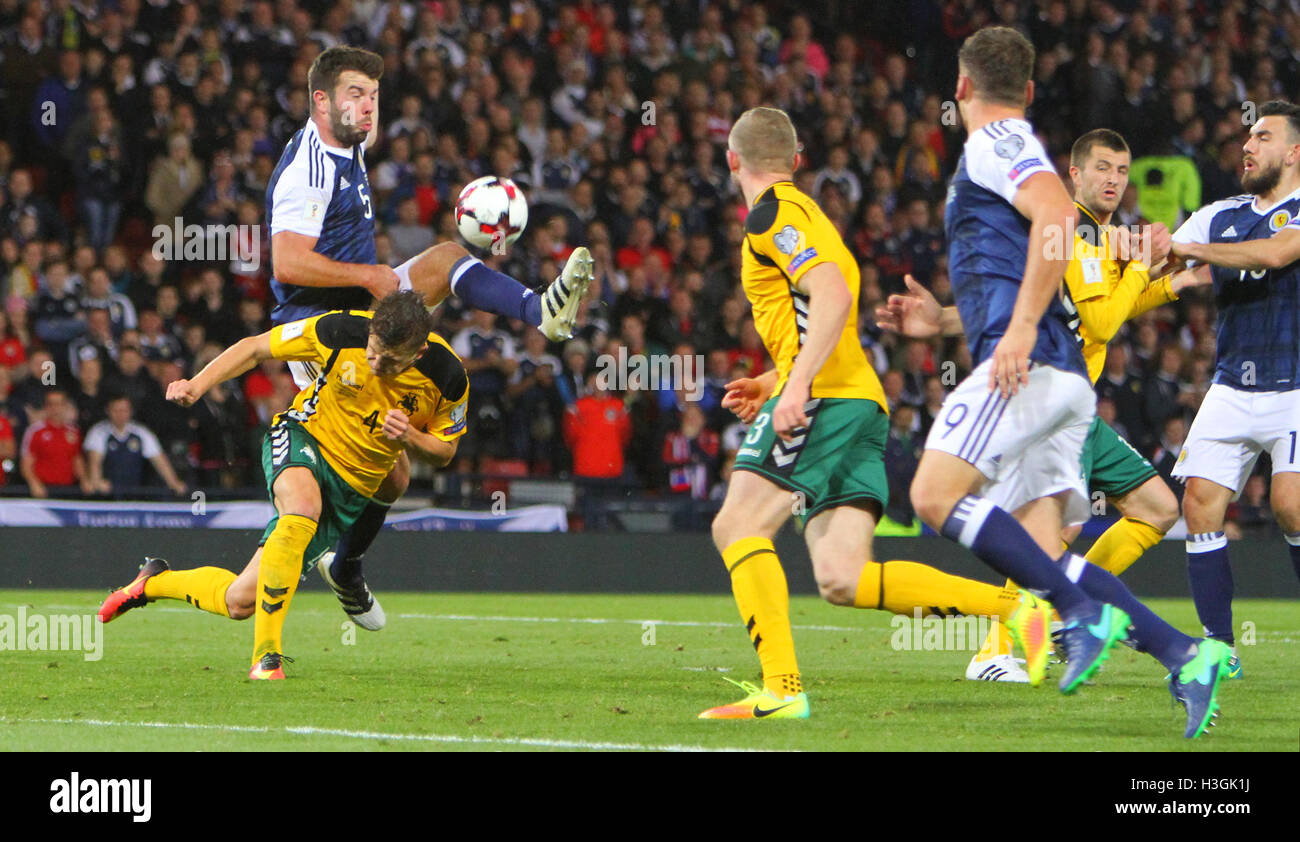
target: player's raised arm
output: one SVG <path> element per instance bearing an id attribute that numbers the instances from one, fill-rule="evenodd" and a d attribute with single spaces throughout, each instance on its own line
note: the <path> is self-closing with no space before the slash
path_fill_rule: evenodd
<path id="1" fill-rule="evenodd" d="M 1054 296 L 1058 295 L 1062 279 L 1069 262 L 1070 246 L 1076 209 L 1059 177 L 1054 172 L 1039 171 L 1026 179 L 1015 194 L 1013 205 L 1031 224 L 1025 272 L 1010 321 L 1002 338 L 994 349 L 990 377 L 990 389 L 1000 389 L 1004 396 L 1015 394 L 1020 384 L 1027 382 L 1029 358 L 1037 339 L 1039 322 Z"/>
<path id="2" fill-rule="evenodd" d="M 254 368 L 264 360 L 272 357 L 271 346 L 271 333 L 278 328 L 259 335 L 246 337 L 228 348 L 215 358 L 193 379 L 174 381 L 167 386 L 166 399 L 187 407 L 193 405 L 211 388 L 215 385 L 238 376 Z"/>
<path id="3" fill-rule="evenodd" d="M 905 294 L 892 294 L 886 304 L 877 308 L 875 313 L 878 326 L 885 330 L 913 338 L 927 339 L 936 336 L 959 336 L 964 334 L 964 328 L 956 306 L 942 307 L 931 293 L 909 274 L 903 277 L 909 291 Z"/>
<path id="4" fill-rule="evenodd" d="M 1217 243 L 1209 244 L 1175 239 L 1172 253 L 1182 257 L 1227 268 L 1251 271 L 1279 269 L 1300 260 L 1300 228 L 1293 224 L 1285 227 L 1269 238 L 1232 243 Z"/>

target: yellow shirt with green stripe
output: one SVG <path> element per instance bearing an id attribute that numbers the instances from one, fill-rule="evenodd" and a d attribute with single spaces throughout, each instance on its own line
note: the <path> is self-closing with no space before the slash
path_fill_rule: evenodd
<path id="1" fill-rule="evenodd" d="M 1091 381 L 1095 384 L 1104 368 L 1107 344 L 1125 322 L 1155 307 L 1178 300 L 1171 288 L 1169 275 L 1151 282 L 1148 266 L 1136 260 L 1122 261 L 1112 254 L 1109 233 L 1113 226 L 1101 224 L 1087 208 L 1076 202 L 1079 214 L 1076 226 L 1073 256 L 1064 275 L 1067 288 L 1080 314 L 1080 332 L 1084 340 L 1083 353 Z"/>
<path id="2" fill-rule="evenodd" d="M 742 259 L 742 286 L 751 305 L 755 327 L 779 373 L 776 393 L 780 393 L 806 337 L 809 296 L 797 289 L 796 284 L 813 267 L 829 262 L 838 267 L 846 282 L 853 301 L 849 314 L 833 353 L 812 379 L 810 394 L 812 398 L 855 398 L 873 400 L 887 413 L 887 403 L 883 389 L 862 348 L 858 333 L 858 306 L 860 290 L 859 267 L 834 226 L 815 202 L 787 180 L 771 185 L 757 197 L 747 216 Z"/>
<path id="3" fill-rule="evenodd" d="M 390 409 L 402 410 L 414 428 L 448 442 L 465 434 L 468 393 L 467 375 L 459 358 L 442 337 L 430 332 L 427 349 L 410 368 L 394 376 L 379 377 L 371 373 L 365 354 L 372 313 L 364 311 L 336 311 L 274 327 L 270 334 L 271 355 L 280 360 L 314 362 L 321 368 L 319 377 L 297 395 L 291 407 L 274 418 L 277 424 L 288 418 L 301 424 L 316 440 L 329 465 L 354 489 L 370 498 L 393 467 L 404 445 L 383 435 L 384 419 Z"/>

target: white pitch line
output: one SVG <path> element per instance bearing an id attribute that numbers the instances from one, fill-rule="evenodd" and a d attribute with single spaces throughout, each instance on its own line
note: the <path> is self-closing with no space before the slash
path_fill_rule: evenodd
<path id="1" fill-rule="evenodd" d="M 0 723 L 51 724 L 76 724 L 100 727 L 118 727 L 224 731 L 228 732 L 272 734 L 281 731 L 288 734 L 311 736 L 334 736 L 352 739 L 407 741 L 452 744 L 491 745 L 612 751 L 709 752 L 751 752 L 768 750 L 749 748 L 714 748 L 674 744 L 664 745 L 522 738 L 468 737 L 454 735 L 400 734 L 327 728 L 312 726 L 285 726 L 280 729 L 263 726 L 247 726 L 181 722 L 128 722 L 92 719 L 68 718 L 20 718 L 0 717 Z"/>
<path id="2" fill-rule="evenodd" d="M 517 616 L 404 613 L 397 616 L 406 619 L 423 619 L 460 621 L 555 623 L 590 624 L 631 624 L 640 626 L 646 624 L 687 627 L 732 628 L 739 626 L 739 622 L 705 621 L 669 621 L 650 619 L 588 618 L 534 617 Z M 846 632 L 879 631 L 870 629 L 824 625 L 792 625 L 792 629 Z"/>

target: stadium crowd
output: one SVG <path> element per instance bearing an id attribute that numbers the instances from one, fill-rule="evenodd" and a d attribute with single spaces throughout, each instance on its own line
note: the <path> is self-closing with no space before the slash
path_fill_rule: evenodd
<path id="1" fill-rule="evenodd" d="M 573 246 L 590 246 L 598 272 L 577 339 L 552 347 L 535 329 L 445 302 L 437 324 L 467 364 L 473 403 L 456 470 L 573 477 L 665 495 L 716 498 L 744 430 L 719 404 L 726 381 L 770 366 L 739 284 L 744 202 L 730 183 L 723 153 L 732 120 L 753 104 L 781 106 L 799 127 L 805 161 L 795 180 L 832 218 L 861 264 L 860 333 L 892 405 L 888 458 L 894 519 L 911 520 L 906 489 L 935 411 L 970 366 L 962 341 L 903 341 L 877 331 L 871 311 L 909 273 L 949 303 L 942 201 L 964 139 L 951 97 L 957 44 L 985 22 L 1019 27 L 1039 48 L 1031 118 L 1065 175 L 1072 138 L 1100 125 L 1123 132 L 1135 155 L 1130 184 L 1116 221 L 1177 223 L 1199 205 L 1237 193 L 1248 103 L 1300 94 L 1300 10 L 1295 3 L 1194 0 L 920 0 L 893 3 L 636 0 L 627 3 L 326 0 L 48 2 L 0 0 L 0 459 L 0 485 L 43 496 L 259 486 L 258 443 L 272 414 L 288 405 L 295 389 L 283 364 L 266 364 L 185 411 L 162 400 L 165 383 L 192 374 L 230 342 L 270 327 L 265 186 L 286 142 L 307 119 L 307 69 L 319 50 L 344 43 L 382 54 L 380 142 L 367 155 L 380 259 L 394 265 L 456 234 L 452 210 L 461 185 L 484 173 L 512 177 L 530 196 L 530 227 L 507 256 L 485 258 L 534 288 L 552 279 Z M 1200 294 L 1129 323 L 1115 342 L 1098 386 L 1098 411 L 1167 475 L 1213 371 L 1214 297 Z M 628 390 L 609 365 L 644 353 L 690 360 L 671 381 Z M 1239 505 L 1243 524 L 1268 515 L 1259 488 Z"/>

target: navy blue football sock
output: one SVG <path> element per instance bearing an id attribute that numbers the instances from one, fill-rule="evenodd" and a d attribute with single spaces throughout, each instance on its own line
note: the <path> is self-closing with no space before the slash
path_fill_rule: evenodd
<path id="1" fill-rule="evenodd" d="M 1168 624 L 1138 600 L 1117 577 L 1097 566 L 1089 563 L 1081 556 L 1067 552 L 1057 562 L 1071 581 L 1076 583 L 1092 599 L 1114 605 L 1129 614 L 1132 627 L 1131 642 L 1136 650 L 1149 653 L 1163 664 L 1169 672 L 1174 672 L 1194 656 L 1196 640 Z"/>
<path id="2" fill-rule="evenodd" d="M 538 327 L 542 320 L 541 298 L 511 277 L 490 268 L 473 256 L 465 256 L 454 263 L 450 275 L 450 289 L 471 308 L 490 312 L 510 318 L 517 318 Z"/>
<path id="3" fill-rule="evenodd" d="M 336 582 L 350 582 L 359 577 L 361 572 L 361 558 L 378 534 L 389 512 L 390 505 L 372 500 L 363 510 L 348 532 L 341 537 L 335 547 L 335 560 L 330 572 Z"/>
<path id="4" fill-rule="evenodd" d="M 1025 588 L 1045 596 L 1066 621 L 1086 616 L 1098 607 L 1084 592 L 1067 578 L 1065 574 L 1012 516 L 989 501 L 968 494 L 954 508 L 943 525 L 942 534 L 968 548 L 998 572 Z"/>
<path id="5" fill-rule="evenodd" d="M 1233 582 L 1224 531 L 1189 534 L 1186 544 L 1190 587 L 1199 618 L 1208 636 L 1232 645 L 1234 641 L 1231 604 L 1233 593 Z"/>
<path id="6" fill-rule="evenodd" d="M 1300 578 L 1300 532 L 1293 534 L 1288 534 L 1285 536 L 1288 544 L 1292 564 L 1298 578 Z"/>

